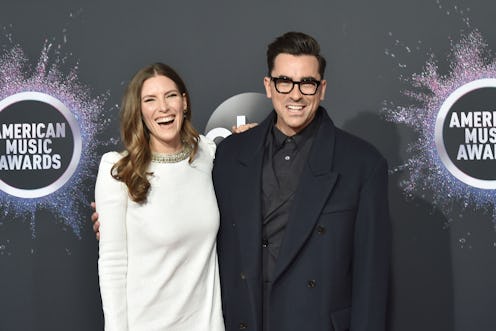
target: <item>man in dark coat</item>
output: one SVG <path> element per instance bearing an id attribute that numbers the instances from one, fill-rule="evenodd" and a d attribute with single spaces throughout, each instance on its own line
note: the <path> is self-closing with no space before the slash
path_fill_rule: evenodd
<path id="1" fill-rule="evenodd" d="M 227 330 L 300 331 L 385 331 L 390 253 L 390 227 L 387 190 L 387 165 L 385 159 L 369 144 L 335 127 L 324 108 L 319 105 L 325 96 L 326 84 L 324 78 L 325 60 L 315 39 L 302 33 L 288 32 L 269 45 L 267 53 L 268 75 L 264 80 L 267 95 L 273 102 L 274 111 L 258 126 L 241 134 L 231 135 L 218 145 L 214 166 L 213 177 L 221 218 L 218 245 L 223 311 Z"/>

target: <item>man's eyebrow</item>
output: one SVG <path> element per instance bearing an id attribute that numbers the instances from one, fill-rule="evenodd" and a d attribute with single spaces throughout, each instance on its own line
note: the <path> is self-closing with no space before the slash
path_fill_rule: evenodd
<path id="1" fill-rule="evenodd" d="M 318 79 L 312 76 L 306 76 L 301 78 L 301 81 L 308 80 L 318 80 Z M 281 74 L 282 75 L 274 76 L 272 77 L 276 78 L 287 78 L 293 80 L 293 78 L 289 76 Z"/>
<path id="2" fill-rule="evenodd" d="M 318 79 L 312 76 L 308 76 L 301 78 L 301 81 L 305 81 L 312 80 L 318 81 Z"/>

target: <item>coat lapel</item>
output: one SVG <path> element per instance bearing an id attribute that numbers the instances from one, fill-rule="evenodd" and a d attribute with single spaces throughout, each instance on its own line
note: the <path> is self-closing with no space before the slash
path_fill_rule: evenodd
<path id="1" fill-rule="evenodd" d="M 322 209 L 326 202 L 337 180 L 338 174 L 331 171 L 335 138 L 334 125 L 323 108 L 323 113 L 321 119 L 321 123 L 314 140 L 307 162 L 304 167 L 301 178 L 292 203 L 288 223 L 275 268 L 274 283 L 290 264 L 312 232 L 313 229 Z"/>

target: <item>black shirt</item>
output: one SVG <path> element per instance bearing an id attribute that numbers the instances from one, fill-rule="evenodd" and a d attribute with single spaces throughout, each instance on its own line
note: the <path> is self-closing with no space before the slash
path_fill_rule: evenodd
<path id="1" fill-rule="evenodd" d="M 321 110 L 319 109 L 311 123 L 296 135 L 289 137 L 285 135 L 274 125 L 269 132 L 266 140 L 263 165 L 262 184 L 262 248 L 263 298 L 263 331 L 269 331 L 270 294 L 276 263 L 288 221 L 292 203 L 299 181 L 304 166 L 313 142 L 314 137 L 319 125 Z"/>
<path id="2" fill-rule="evenodd" d="M 282 243 L 291 205 L 299 180 L 302 171 L 308 156 L 319 122 L 317 117 L 321 112 L 317 112 L 316 116 L 309 125 L 297 134 L 291 137 L 286 136 L 274 125 L 270 131 L 266 140 L 263 167 L 262 198 L 262 216 L 263 222 L 262 226 L 263 264 L 263 278 L 265 282 L 271 282 L 280 247 Z"/>

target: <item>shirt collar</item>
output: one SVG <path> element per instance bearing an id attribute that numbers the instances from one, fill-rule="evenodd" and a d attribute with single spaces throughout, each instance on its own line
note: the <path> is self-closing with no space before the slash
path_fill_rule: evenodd
<path id="1" fill-rule="evenodd" d="M 301 147 L 304 143 L 308 141 L 316 133 L 318 126 L 319 120 L 321 116 L 322 109 L 320 108 L 317 110 L 313 119 L 303 130 L 296 134 L 290 137 L 281 132 L 276 126 L 277 116 L 276 117 L 271 131 L 273 136 L 273 140 L 277 148 L 282 147 L 286 139 L 290 138 L 294 139 L 297 148 Z"/>

